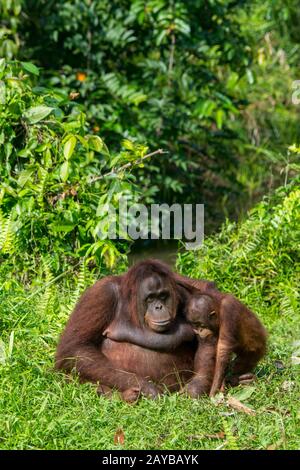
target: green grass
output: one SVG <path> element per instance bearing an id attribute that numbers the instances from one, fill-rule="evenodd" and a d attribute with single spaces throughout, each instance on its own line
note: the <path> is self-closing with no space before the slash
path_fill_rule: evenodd
<path id="1" fill-rule="evenodd" d="M 180 260 L 180 266 L 188 275 L 215 279 L 220 288 L 233 292 L 259 315 L 270 333 L 268 355 L 257 367 L 258 380 L 253 387 L 247 389 L 248 397 L 242 401 L 256 412 L 254 416 L 232 409 L 227 403 L 228 395 L 240 394 L 242 387 L 231 389 L 219 404 L 207 398 L 192 400 L 177 394 L 166 395 L 154 402 L 143 398 L 136 406 L 122 403 L 117 394 L 111 400 L 97 396 L 95 386 L 91 384 L 80 385 L 76 379 L 66 380 L 65 376 L 53 371 L 53 360 L 58 337 L 74 304 L 84 285 L 91 282 L 82 272 L 75 288 L 66 280 L 48 285 L 53 279 L 47 261 L 36 279 L 28 288 L 16 281 L 9 267 L 5 265 L 0 269 L 0 326 L 1 332 L 0 355 L 0 449 L 181 449 L 300 449 L 300 364 L 293 364 L 290 357 L 300 355 L 294 342 L 300 340 L 299 293 L 299 269 L 300 193 L 299 186 L 280 190 L 272 201 L 263 203 L 256 208 L 241 227 L 229 225 L 214 239 L 207 240 L 204 248 L 196 253 L 185 253 Z M 114 444 L 114 436 L 119 428 L 124 432 L 125 440 L 123 446 Z"/>
<path id="2" fill-rule="evenodd" d="M 36 300 L 26 302 L 26 294 L 11 292 L 1 295 L 1 322 L 6 332 L 2 336 L 8 353 L 10 333 L 14 330 L 14 341 L 10 357 L 0 368 L 0 449 L 110 449 L 122 447 L 114 444 L 114 435 L 118 429 L 122 429 L 125 436 L 124 449 L 209 449 L 237 447 L 241 449 L 264 449 L 271 445 L 281 449 L 298 449 L 300 440 L 300 414 L 299 401 L 300 395 L 299 366 L 291 366 L 292 342 L 300 339 L 300 325 L 296 318 L 287 322 L 283 316 L 275 320 L 264 315 L 270 334 L 270 345 L 267 357 L 257 368 L 259 377 L 249 398 L 244 403 L 256 411 L 256 416 L 250 416 L 232 409 L 224 403 L 217 405 L 208 398 L 193 400 L 175 394 L 164 396 L 156 401 L 142 399 L 136 406 L 122 403 L 117 394 L 110 400 L 96 395 L 96 387 L 91 384 L 80 385 L 74 378 L 69 383 L 63 375 L 53 371 L 53 358 L 58 335 L 65 319 L 64 315 L 59 316 L 54 308 L 52 314 L 39 313 Z M 68 292 L 56 291 L 62 304 L 68 304 Z M 25 303 L 15 312 L 12 306 L 22 299 Z M 285 369 L 279 369 L 274 361 L 282 361 Z M 227 392 L 233 395 L 239 391 L 240 387 Z"/>

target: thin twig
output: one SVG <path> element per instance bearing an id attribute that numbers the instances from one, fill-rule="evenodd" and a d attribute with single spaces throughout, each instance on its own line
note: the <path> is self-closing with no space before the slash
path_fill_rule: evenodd
<path id="1" fill-rule="evenodd" d="M 125 164 L 116 170 L 113 170 L 103 175 L 98 176 L 90 179 L 90 183 L 103 179 L 114 174 L 117 174 L 128 168 L 138 165 L 144 161 L 144 160 L 153 156 L 157 154 L 165 154 L 169 152 L 162 149 L 159 149 L 155 151 L 148 154 L 133 162 L 129 162 Z"/>
<path id="2" fill-rule="evenodd" d="M 174 61 L 175 45 L 176 39 L 174 34 L 172 34 L 171 39 L 171 44 L 170 55 L 169 60 L 168 71 L 169 75 L 171 73 L 173 69 Z"/>
<path id="3" fill-rule="evenodd" d="M 168 76 L 169 74 L 168 82 L 169 87 L 171 83 L 171 76 L 174 64 L 175 45 L 176 40 L 175 35 L 176 34 L 172 34 L 171 39 L 171 45 L 169 61 L 168 70 Z"/>

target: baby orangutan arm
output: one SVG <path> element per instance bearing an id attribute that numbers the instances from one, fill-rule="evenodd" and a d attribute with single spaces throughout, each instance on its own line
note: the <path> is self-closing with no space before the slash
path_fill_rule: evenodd
<path id="1" fill-rule="evenodd" d="M 213 379 L 214 374 L 217 344 L 217 337 L 211 333 L 211 331 L 207 329 L 200 329 L 203 331 L 198 331 L 198 346 L 194 361 L 194 375 L 192 379 L 184 388 L 182 392 L 185 393 L 192 398 L 197 398 L 205 394 L 209 394 Z"/>
<path id="2" fill-rule="evenodd" d="M 128 342 L 152 350 L 167 351 L 171 351 L 179 347 L 183 343 L 192 341 L 195 335 L 191 326 L 187 323 L 181 322 L 177 322 L 171 330 L 164 333 L 158 333 L 130 325 L 130 327 L 125 323 L 113 323 L 104 331 L 103 335 L 112 340 L 119 342 Z"/>
<path id="3" fill-rule="evenodd" d="M 210 392 L 210 396 L 214 396 L 220 389 L 224 381 L 226 372 L 231 359 L 232 354 L 237 345 L 238 325 L 240 306 L 237 300 L 232 295 L 225 295 L 221 302 L 219 317 L 220 323 L 219 337 L 217 344 L 216 359 L 215 372 Z"/>

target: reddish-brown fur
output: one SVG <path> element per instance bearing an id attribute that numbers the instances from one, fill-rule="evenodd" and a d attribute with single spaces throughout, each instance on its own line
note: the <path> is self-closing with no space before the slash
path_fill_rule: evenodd
<path id="1" fill-rule="evenodd" d="M 192 377 L 195 351 L 195 342 L 184 344 L 169 352 L 154 351 L 128 343 L 118 343 L 104 337 L 103 333 L 111 323 L 119 319 L 141 328 L 141 320 L 139 316 L 138 295 L 138 287 L 141 280 L 155 273 L 163 278 L 171 287 L 173 301 L 176 309 L 181 299 L 182 289 L 177 287 L 174 276 L 167 266 L 155 260 L 148 260 L 135 266 L 122 276 L 109 276 L 99 281 L 84 293 L 71 316 L 62 335 L 57 349 L 56 360 L 56 368 L 69 372 L 75 368 L 82 381 L 92 381 L 105 387 L 106 393 L 108 388 L 116 388 L 130 397 L 135 396 L 140 392 L 149 396 L 156 396 L 159 392 L 159 388 L 150 381 L 167 386 L 170 390 L 177 390 Z M 200 373 L 205 379 L 205 392 L 208 388 L 205 371 L 205 362 L 200 365 Z M 204 389 L 198 376 L 199 388 Z M 202 351 L 203 355 L 206 349 L 204 344 Z M 99 393 L 103 392 L 100 386 Z"/>
<path id="2" fill-rule="evenodd" d="M 266 352 L 266 345 L 267 333 L 264 327 L 254 313 L 233 296 L 229 294 L 222 293 L 216 289 L 215 285 L 206 281 L 200 281 L 182 277 L 176 277 L 178 283 L 188 289 L 191 295 L 205 295 L 212 299 L 212 305 L 216 315 L 217 327 L 216 331 L 212 331 L 211 340 L 217 342 L 216 360 L 213 381 L 210 392 L 211 397 L 221 388 L 225 376 L 226 370 L 230 361 L 232 353 L 235 353 L 237 356 L 233 364 L 233 375 L 240 376 L 251 371 Z M 197 361 L 199 356 L 202 364 L 201 349 L 195 358 L 195 369 L 197 369 Z M 207 324 L 206 328 L 211 328 Z"/>

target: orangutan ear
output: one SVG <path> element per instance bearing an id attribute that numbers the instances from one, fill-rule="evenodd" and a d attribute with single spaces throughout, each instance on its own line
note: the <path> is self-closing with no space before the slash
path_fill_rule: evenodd
<path id="1" fill-rule="evenodd" d="M 209 315 L 210 316 L 214 316 L 216 314 L 216 310 L 215 312 L 214 310 L 210 312 Z"/>

